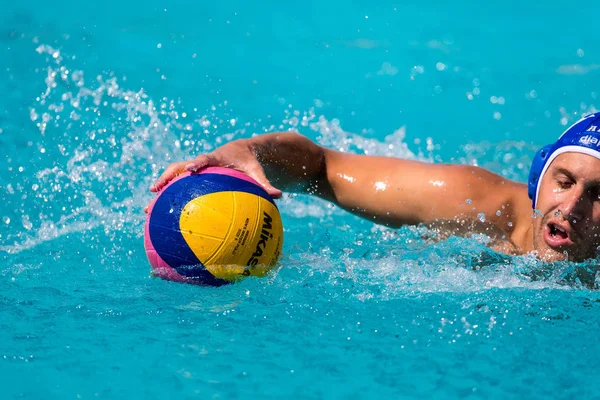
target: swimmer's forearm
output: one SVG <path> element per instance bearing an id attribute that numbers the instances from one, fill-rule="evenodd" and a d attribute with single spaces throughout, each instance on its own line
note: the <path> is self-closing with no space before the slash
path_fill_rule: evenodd
<path id="1" fill-rule="evenodd" d="M 325 174 L 325 162 L 324 149 L 302 135 L 291 132 L 281 132 L 257 136 L 248 140 L 248 144 L 265 170 L 266 175 L 273 184 L 283 190 L 294 192 L 305 192 L 324 195 L 324 190 L 318 188 L 318 183 Z"/>

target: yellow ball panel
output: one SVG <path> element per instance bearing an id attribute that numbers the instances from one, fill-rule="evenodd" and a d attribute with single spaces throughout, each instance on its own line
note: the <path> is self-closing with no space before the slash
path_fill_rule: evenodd
<path id="1" fill-rule="evenodd" d="M 184 239 L 199 260 L 204 264 L 217 252 L 227 238 L 230 229 L 231 229 L 235 203 L 233 192 L 219 192 L 198 197 L 188 202 L 181 212 L 180 219 L 180 230 Z"/>
<path id="2" fill-rule="evenodd" d="M 283 243 L 283 228 L 281 218 L 276 207 L 264 198 L 246 192 L 219 192 L 202 196 L 191 201 L 184 207 L 180 220 L 180 228 L 185 241 L 204 266 L 215 276 L 222 279 L 231 280 L 250 275 L 263 276 L 276 264 Z"/>
<path id="3" fill-rule="evenodd" d="M 182 210 L 180 217 L 180 228 L 182 232 L 184 231 L 193 233 L 195 229 L 200 229 L 202 234 L 213 237 L 222 239 L 226 238 L 233 215 L 235 206 L 234 192 L 218 192 L 197 197 L 188 202 Z"/>

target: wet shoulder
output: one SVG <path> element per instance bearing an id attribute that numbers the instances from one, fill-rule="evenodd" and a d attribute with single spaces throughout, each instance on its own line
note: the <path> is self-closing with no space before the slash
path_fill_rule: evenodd
<path id="1" fill-rule="evenodd" d="M 525 211 L 530 203 L 527 194 L 527 186 L 522 183 L 516 182 L 479 167 L 465 166 L 466 177 L 471 176 L 467 180 L 472 196 L 472 200 L 478 215 L 483 214 L 488 222 L 492 223 L 500 227 L 502 230 L 510 232 L 520 221 Z"/>
<path id="2" fill-rule="evenodd" d="M 533 250 L 533 235 L 532 230 L 533 212 L 532 203 L 527 194 L 527 188 L 525 184 L 521 184 L 523 189 L 519 191 L 515 191 L 512 201 L 513 207 L 513 213 L 512 217 L 513 223 L 513 229 L 510 233 L 511 239 L 524 253 Z"/>

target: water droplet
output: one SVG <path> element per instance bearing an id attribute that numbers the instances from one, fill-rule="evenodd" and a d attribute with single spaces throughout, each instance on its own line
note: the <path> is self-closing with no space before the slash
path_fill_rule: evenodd
<path id="1" fill-rule="evenodd" d="M 30 230 L 31 229 L 33 225 L 30 220 L 28 215 L 24 215 L 22 218 L 22 222 L 23 226 L 26 230 Z"/>
<path id="2" fill-rule="evenodd" d="M 544 216 L 544 215 L 540 210 L 536 209 L 533 212 L 533 217 L 536 218 L 543 218 Z"/>
<path id="3" fill-rule="evenodd" d="M 481 222 L 485 222 L 486 218 L 484 213 L 479 213 L 478 212 L 477 217 Z"/>
<path id="4" fill-rule="evenodd" d="M 472 200 L 470 199 L 466 199 L 466 204 L 472 204 Z"/>
<path id="5" fill-rule="evenodd" d="M 496 213 L 497 216 L 501 216 L 502 213 L 499 209 Z"/>
<path id="6" fill-rule="evenodd" d="M 11 221 L 9 217 L 5 216 L 4 216 L 2 220 L 3 220 L 4 223 L 8 225 L 8 223 L 9 225 Z"/>

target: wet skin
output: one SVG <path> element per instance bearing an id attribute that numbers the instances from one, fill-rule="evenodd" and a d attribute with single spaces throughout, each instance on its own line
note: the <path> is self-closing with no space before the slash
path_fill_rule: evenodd
<path id="1" fill-rule="evenodd" d="M 549 167 L 542 180 L 536 209 L 542 214 L 533 220 L 533 244 L 540 258 L 549 261 L 568 259 L 574 261 L 581 261 L 585 259 L 595 257 L 597 249 L 600 244 L 600 160 L 589 155 L 577 153 L 566 153 L 556 158 Z"/>
<path id="2" fill-rule="evenodd" d="M 406 225 L 424 224 L 450 230 L 452 234 L 464 235 L 478 230 L 470 221 L 486 220 L 480 230 L 493 238 L 491 247 L 508 254 L 521 254 L 533 252 L 544 261 L 572 260 L 579 261 L 593 257 L 600 242 L 600 160 L 588 155 L 579 153 L 565 153 L 553 160 L 541 182 L 536 213 L 532 208 L 525 184 L 508 180 L 482 168 L 463 165 L 431 164 L 394 158 L 344 153 L 319 146 L 303 136 L 292 132 L 279 132 L 231 142 L 210 153 L 201 155 L 197 159 L 172 163 L 151 187 L 152 192 L 158 191 L 177 175 L 185 171 L 196 171 L 209 166 L 230 167 L 250 175 L 274 198 L 280 198 L 283 191 L 306 193 L 318 196 L 360 216 L 391 227 Z M 457 229 L 457 224 L 472 227 L 469 229 Z"/>

